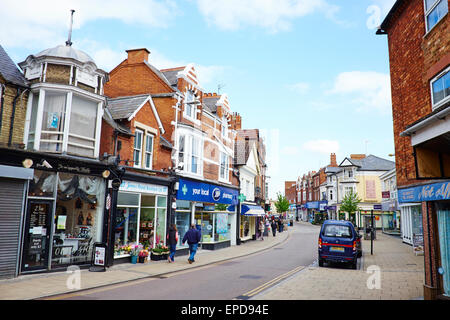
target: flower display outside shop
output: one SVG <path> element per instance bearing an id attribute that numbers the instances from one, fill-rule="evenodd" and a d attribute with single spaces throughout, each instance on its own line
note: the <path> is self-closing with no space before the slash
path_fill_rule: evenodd
<path id="1" fill-rule="evenodd" d="M 152 249 L 152 253 L 155 254 L 168 254 L 169 252 L 169 248 L 166 246 L 162 244 L 159 244 L 155 246 L 156 247 Z"/>

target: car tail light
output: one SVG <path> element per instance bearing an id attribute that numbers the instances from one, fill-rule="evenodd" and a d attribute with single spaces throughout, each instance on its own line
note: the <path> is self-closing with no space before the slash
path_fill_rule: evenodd
<path id="1" fill-rule="evenodd" d="M 357 244 L 356 240 L 354 241 L 353 242 L 353 251 L 356 251 L 356 242 Z"/>
<path id="2" fill-rule="evenodd" d="M 322 248 L 322 240 L 319 236 L 318 245 L 319 246 L 317 247 Z"/>

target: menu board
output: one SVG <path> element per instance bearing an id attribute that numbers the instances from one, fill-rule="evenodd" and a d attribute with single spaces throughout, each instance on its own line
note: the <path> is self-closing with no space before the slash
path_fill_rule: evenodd
<path id="1" fill-rule="evenodd" d="M 424 253 L 424 245 L 423 234 L 413 234 L 413 249 L 416 256 L 419 255 L 423 255 Z"/>
<path id="2" fill-rule="evenodd" d="M 36 204 L 31 204 L 30 224 L 30 228 L 39 227 L 46 227 L 47 223 L 48 211 L 49 205 L 40 203 L 38 204 L 34 203 Z"/>

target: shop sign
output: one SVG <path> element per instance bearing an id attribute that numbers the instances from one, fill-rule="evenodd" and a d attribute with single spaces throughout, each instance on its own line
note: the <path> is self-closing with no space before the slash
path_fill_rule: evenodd
<path id="1" fill-rule="evenodd" d="M 306 204 L 306 208 L 309 209 L 318 209 L 319 207 L 319 202 L 317 201 L 313 201 L 315 202 L 307 202 Z"/>
<path id="2" fill-rule="evenodd" d="M 382 205 L 380 204 L 374 204 L 373 206 L 373 210 L 382 210 Z"/>
<path id="3" fill-rule="evenodd" d="M 319 204 L 319 211 L 325 211 L 327 207 L 327 201 L 320 201 Z"/>
<path id="4" fill-rule="evenodd" d="M 180 179 L 179 182 L 180 187 L 177 193 L 177 200 L 183 200 L 200 202 L 230 204 L 230 205 L 239 203 L 238 202 L 239 191 L 229 188 L 214 185 L 206 183 L 196 182 L 188 180 Z"/>
<path id="5" fill-rule="evenodd" d="M 382 194 L 382 198 L 385 199 L 389 199 L 390 197 L 390 191 L 383 191 Z"/>
<path id="6" fill-rule="evenodd" d="M 433 201 L 442 200 L 450 200 L 450 181 L 445 182 L 437 183 L 426 185 L 403 189 L 398 189 L 398 200 L 400 203 L 417 202 Z"/>
<path id="7" fill-rule="evenodd" d="M 124 191 L 140 193 L 145 193 L 161 195 L 167 195 L 168 191 L 168 189 L 166 186 L 162 186 L 131 181 L 123 181 L 121 185 L 120 186 L 120 191 Z"/>

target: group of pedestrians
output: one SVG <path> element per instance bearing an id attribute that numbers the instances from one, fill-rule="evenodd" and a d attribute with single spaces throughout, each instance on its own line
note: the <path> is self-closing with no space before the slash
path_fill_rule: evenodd
<path id="1" fill-rule="evenodd" d="M 271 218 L 264 218 L 260 220 L 259 227 L 258 226 L 259 232 L 259 238 L 260 240 L 264 240 L 264 236 L 265 230 L 271 229 L 274 237 L 276 236 L 276 232 L 282 232 L 284 227 L 284 223 L 282 217 L 279 217 L 271 216 Z"/>
<path id="2" fill-rule="evenodd" d="M 188 260 L 189 264 L 195 262 L 195 257 L 201 237 L 201 232 L 197 229 L 195 224 L 192 224 L 189 229 L 185 234 L 182 240 L 183 245 L 187 242 L 189 246 L 189 252 L 190 254 Z M 273 236 L 275 237 L 277 230 L 282 233 L 284 225 L 282 217 L 277 217 L 273 216 L 270 218 L 265 218 L 261 219 L 258 227 L 259 231 L 259 236 L 260 240 L 264 240 L 264 235 L 265 231 L 271 228 Z M 170 263 L 174 262 L 175 252 L 176 254 L 176 248 L 179 238 L 178 230 L 175 224 L 171 224 L 167 237 L 167 242 L 170 252 L 168 258 L 168 262 Z"/>

